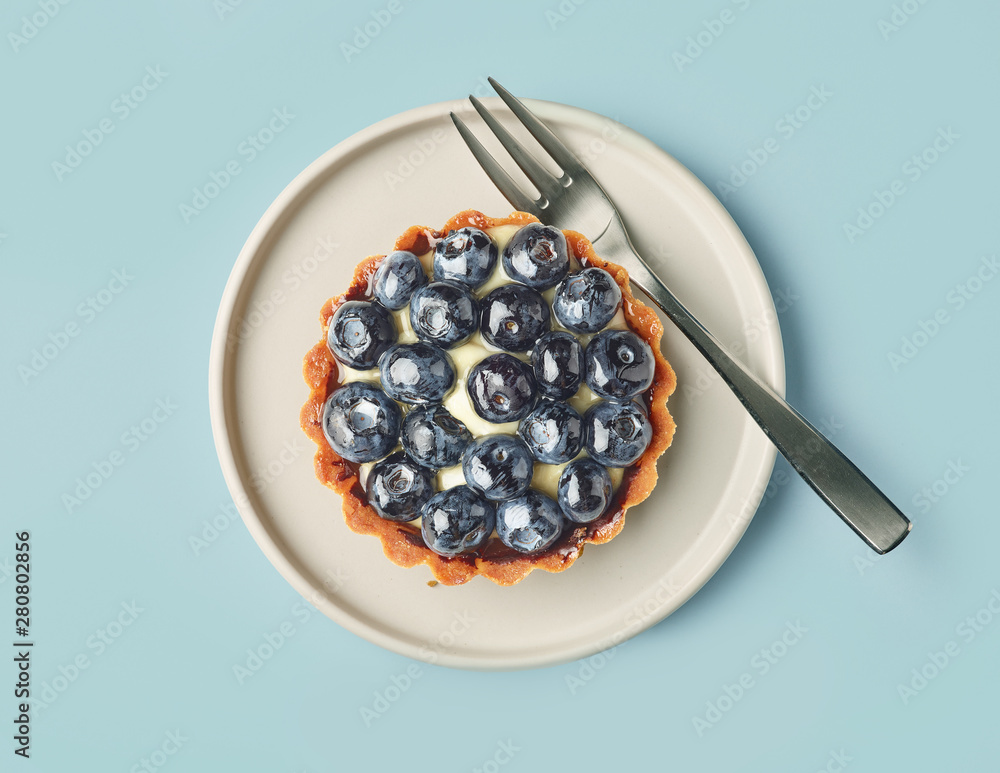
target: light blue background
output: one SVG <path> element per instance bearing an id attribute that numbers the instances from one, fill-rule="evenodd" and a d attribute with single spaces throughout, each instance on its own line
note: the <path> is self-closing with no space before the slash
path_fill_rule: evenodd
<path id="1" fill-rule="evenodd" d="M 503 771 L 636 769 L 721 771 L 834 770 L 843 751 L 851 771 L 997 770 L 1000 623 L 994 618 L 968 642 L 957 626 L 984 607 L 1000 584 L 995 484 L 1000 279 L 992 279 L 960 310 L 947 298 L 1000 248 L 997 140 L 1000 6 L 987 0 L 927 1 L 896 32 L 879 30 L 893 2 L 622 2 L 466 4 L 404 1 L 390 23 L 350 61 L 340 47 L 386 3 L 243 2 L 222 18 L 211 1 L 68 3 L 17 51 L 10 38 L 40 6 L 30 0 L 8 0 L 0 17 L 0 93 L 4 107 L 0 231 L 4 511 L 0 561 L 13 561 L 13 531 L 32 530 L 34 686 L 52 685 L 80 653 L 89 663 L 33 722 L 32 760 L 12 762 L 14 697 L 2 689 L 3 770 L 129 771 L 177 730 L 186 740 L 164 766 L 177 771 L 494 770 L 501 741 L 519 747 Z M 798 296 L 782 317 L 790 400 L 814 421 L 834 417 L 837 443 L 913 517 L 915 530 L 898 551 L 877 561 L 798 479 L 774 487 L 736 551 L 707 587 L 677 613 L 604 659 L 514 674 L 478 674 L 428 667 L 369 728 L 360 714 L 411 665 L 304 609 L 238 521 L 196 558 L 188 542 L 229 500 L 211 441 L 206 393 L 209 342 L 219 299 L 235 257 L 258 217 L 295 174 L 332 145 L 385 116 L 477 90 L 488 73 L 522 96 L 555 100 L 616 117 L 667 149 L 713 188 L 770 136 L 779 150 L 725 202 L 754 249 L 772 287 Z M 177 209 L 281 106 L 296 119 L 203 213 L 186 224 Z M 67 512 L 61 497 L 115 449 L 125 461 L 82 506 Z M 286 621 L 296 632 L 260 671 L 239 685 L 232 668 Z M 107 116 L 115 128 L 76 170 L 59 180 L 51 166 Z M 853 244 L 843 229 L 897 178 L 908 190 Z M 960 648 L 942 673 L 904 703 L 897 689 L 951 640 Z M 887 357 L 941 308 L 949 319 L 912 360 L 894 368 Z M 755 685 L 702 736 L 692 722 L 747 672 Z M 157 64 L 168 75 L 126 119 L 111 104 Z M 751 660 L 796 621 L 809 630 L 765 675 Z M 916 182 L 902 168 L 950 126 L 959 137 Z M 80 330 L 37 377 L 19 369 L 70 321 Z M 813 86 L 833 93 L 790 139 L 775 124 L 806 100 Z M 726 8 L 734 21 L 688 66 L 673 59 Z M 90 323 L 76 310 L 123 269 L 134 278 Z M 146 440 L 126 446 L 121 434 L 153 415 L 158 397 L 177 406 Z M 104 652 L 93 637 L 133 601 L 144 611 Z M 13 580 L 0 584 L 0 644 L 12 637 Z M 914 500 L 950 467 L 964 470 L 933 505 Z M 4 684 L 12 684 L 15 666 L 4 656 Z"/>

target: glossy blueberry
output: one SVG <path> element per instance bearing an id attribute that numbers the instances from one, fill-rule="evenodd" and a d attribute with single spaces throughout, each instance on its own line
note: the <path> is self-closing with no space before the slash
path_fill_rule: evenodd
<path id="1" fill-rule="evenodd" d="M 613 489 L 610 476 L 606 468 L 591 458 L 583 458 L 569 464 L 563 471 L 559 479 L 557 493 L 558 503 L 565 517 L 574 522 L 584 524 L 592 522 L 605 513 L 612 499 Z"/>
<path id="2" fill-rule="evenodd" d="M 451 232 L 435 246 L 433 259 L 434 275 L 436 280 L 453 280 L 475 288 L 485 283 L 492 273 L 498 257 L 498 249 L 496 244 L 488 234 L 478 228 L 467 227 Z"/>
<path id="3" fill-rule="evenodd" d="M 499 423 L 519 421 L 531 411 L 536 399 L 536 383 L 530 366 L 509 354 L 502 353 L 487 356 L 472 368 L 467 381 L 468 393 L 474 409 L 481 418 L 493 423 Z"/>
<path id="4" fill-rule="evenodd" d="M 536 553 L 551 547 L 556 541 L 562 532 L 564 521 L 557 503 L 549 497 L 535 490 L 528 490 L 523 496 L 502 503 L 497 507 L 496 524 L 497 533 L 503 543 L 521 553 Z"/>
<path id="5" fill-rule="evenodd" d="M 457 465 L 462 462 L 463 453 L 472 439 L 472 435 L 462 422 L 453 417 L 442 405 L 432 405 L 413 409 L 409 412 L 403 421 L 400 440 L 404 449 L 417 463 L 436 470 Z"/>
<path id="6" fill-rule="evenodd" d="M 435 281 L 415 291 L 410 303 L 410 323 L 419 338 L 445 348 L 450 348 L 467 340 L 479 326 L 479 304 L 468 287 L 453 282 Z"/>
<path id="7" fill-rule="evenodd" d="M 388 310 L 377 302 L 347 301 L 336 310 L 330 322 L 327 339 L 328 346 L 333 355 L 341 362 L 354 369 L 368 369 L 374 367 L 383 353 L 395 342 L 397 337 L 394 323 Z"/>
<path id="8" fill-rule="evenodd" d="M 374 274 L 373 281 L 375 297 L 389 310 L 399 310 L 406 306 L 415 291 L 428 283 L 428 278 L 419 259 L 413 253 L 405 251 L 397 251 L 386 256 Z"/>
<path id="9" fill-rule="evenodd" d="M 652 437 L 652 428 L 645 410 L 635 402 L 622 404 L 600 401 L 588 410 L 584 418 L 587 451 L 590 457 L 599 463 L 609 467 L 625 467 L 637 461 L 646 449 Z"/>
<path id="10" fill-rule="evenodd" d="M 377 460 L 387 455 L 397 443 L 402 419 L 400 407 L 388 395 L 376 386 L 366 382 L 351 382 L 340 387 L 328 399 L 324 406 L 323 419 L 323 429 L 326 440 L 332 449 L 343 458 L 353 462 L 363 463 Z"/>
<path id="11" fill-rule="evenodd" d="M 565 277 L 569 269 L 568 247 L 565 237 L 559 229 L 537 223 L 532 223 L 522 228 L 515 233 L 503 250 L 502 263 L 505 271 L 513 279 L 536 289 L 543 290 L 554 286 Z"/>
<path id="12" fill-rule="evenodd" d="M 466 447 L 463 459 L 463 471 L 467 484 L 490 500 L 501 501 L 521 495 L 528 489 L 533 475 L 533 460 L 529 449 L 521 439 L 513 436 L 497 434 L 481 437 Z"/>
<path id="13" fill-rule="evenodd" d="M 553 310 L 558 321 L 569 330 L 580 333 L 594 333 L 603 329 L 611 320 L 621 306 L 622 298 L 621 290 L 609 273 L 600 268 L 592 267 L 569 275 L 558 285 L 553 302 Z"/>
<path id="14" fill-rule="evenodd" d="M 482 314 L 480 328 L 483 338 L 490 344 L 506 351 L 527 352 L 549 328 L 550 312 L 549 306 L 540 293 L 524 285 L 511 283 L 491 291 L 481 303 Z"/>
<path id="15" fill-rule="evenodd" d="M 388 520 L 404 522 L 412 520 L 420 515 L 422 507 L 435 493 L 433 472 L 410 459 L 404 453 L 395 453 L 374 465 L 366 482 L 368 501 L 380 516 Z"/>
<path id="16" fill-rule="evenodd" d="M 544 334 L 538 341 L 532 352 L 531 359 L 533 371 L 537 384 L 538 391 L 545 396 L 557 400 L 564 400 L 575 395 L 582 381 L 584 369 L 584 351 L 579 341 L 572 334 L 556 331 Z"/>
<path id="17" fill-rule="evenodd" d="M 495 526 L 495 505 L 466 486 L 458 486 L 438 493 L 423 506 L 421 528 L 424 541 L 428 548 L 442 556 L 449 557 L 475 550 L 489 538 Z"/>
<path id="18" fill-rule="evenodd" d="M 631 330 L 605 330 L 595 336 L 587 346 L 585 354 L 585 376 L 587 384 L 595 394 L 606 399 L 625 403 L 649 388 L 653 382 L 655 362 L 651 347 Z"/>
<path id="19" fill-rule="evenodd" d="M 389 348 L 380 361 L 379 370 L 382 387 L 391 398 L 411 404 L 439 403 L 455 384 L 455 372 L 449 356 L 439 347 L 423 342 L 411 344 L 397 344 Z"/>
<path id="20" fill-rule="evenodd" d="M 583 445 L 582 420 L 578 412 L 566 403 L 544 400 L 519 423 L 518 434 L 522 438 L 536 460 L 549 464 L 561 464 L 569 461 L 578 455 Z"/>

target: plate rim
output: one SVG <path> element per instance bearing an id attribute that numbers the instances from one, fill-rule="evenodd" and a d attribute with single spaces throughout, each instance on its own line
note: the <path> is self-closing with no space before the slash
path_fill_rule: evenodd
<path id="1" fill-rule="evenodd" d="M 287 582 L 310 603 L 343 628 L 387 650 L 427 663 L 426 648 L 394 636 L 336 606 L 328 592 L 313 585 L 280 545 L 253 506 L 237 466 L 226 411 L 226 377 L 232 355 L 227 346 L 235 309 L 248 275 L 259 255 L 266 250 L 268 236 L 313 184 L 322 179 L 325 171 L 371 142 L 406 127 L 470 109 L 467 100 L 448 100 L 406 110 L 367 126 L 328 149 L 295 176 L 265 210 L 244 243 L 228 277 L 215 320 L 209 357 L 209 407 L 213 439 L 225 482 L 244 523 L 259 548 Z M 550 101 L 526 99 L 541 115 L 584 126 L 604 125 L 613 120 L 630 142 L 665 162 L 692 195 L 699 198 L 737 245 L 753 279 L 751 290 L 766 310 L 774 311 L 775 321 L 761 341 L 761 368 L 771 372 L 759 374 L 780 395 L 784 396 L 786 371 L 781 333 L 772 295 L 758 260 L 735 220 L 709 188 L 677 159 L 643 135 L 617 120 L 583 108 Z M 713 577 L 743 537 L 758 508 L 777 458 L 777 449 L 769 442 L 752 472 L 753 488 L 747 502 L 748 516 L 730 532 L 694 575 L 636 629 L 613 644 L 618 644 L 656 625 L 693 597 Z M 516 670 L 547 667 L 576 660 L 606 650 L 610 644 L 605 636 L 596 642 L 561 648 L 558 655 L 533 656 L 525 655 L 509 659 L 450 651 L 435 651 L 433 664 L 469 670 Z M 498 96 L 482 99 L 489 107 L 504 107 Z"/>

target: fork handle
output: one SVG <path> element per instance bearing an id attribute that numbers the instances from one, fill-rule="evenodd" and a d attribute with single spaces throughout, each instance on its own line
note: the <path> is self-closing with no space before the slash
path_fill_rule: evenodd
<path id="1" fill-rule="evenodd" d="M 902 513 L 846 456 L 782 398 L 729 354 L 725 348 L 677 299 L 639 256 L 622 228 L 619 236 L 613 226 L 601 238 L 601 253 L 614 262 L 614 253 L 627 248 L 631 253 L 627 262 L 632 283 L 644 292 L 675 324 L 709 361 L 768 437 L 796 471 L 831 508 L 877 553 L 884 554 L 896 547 L 910 531 L 911 523 Z"/>

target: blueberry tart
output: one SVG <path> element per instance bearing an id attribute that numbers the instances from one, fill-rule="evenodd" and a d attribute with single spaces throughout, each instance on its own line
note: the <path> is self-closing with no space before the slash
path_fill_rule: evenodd
<path id="1" fill-rule="evenodd" d="M 378 536 L 387 557 L 402 568 L 426 564 L 440 583 L 457 586 L 480 574 L 498 585 L 516 584 L 535 569 L 558 573 L 573 564 L 588 543 L 607 543 L 623 529 L 626 511 L 648 497 L 657 481 L 656 461 L 672 442 L 675 426 L 666 404 L 677 380 L 660 347 L 663 330 L 657 315 L 632 295 L 625 269 L 599 258 L 585 236 L 543 225 L 526 212 L 495 220 L 471 209 L 454 216 L 439 230 L 412 226 L 396 241 L 392 252 L 362 260 L 346 293 L 328 300 L 321 310 L 322 338 L 305 356 L 304 376 L 311 393 L 299 416 L 302 429 L 316 444 L 315 469 L 318 480 L 341 495 L 346 523 L 354 533 Z"/>

